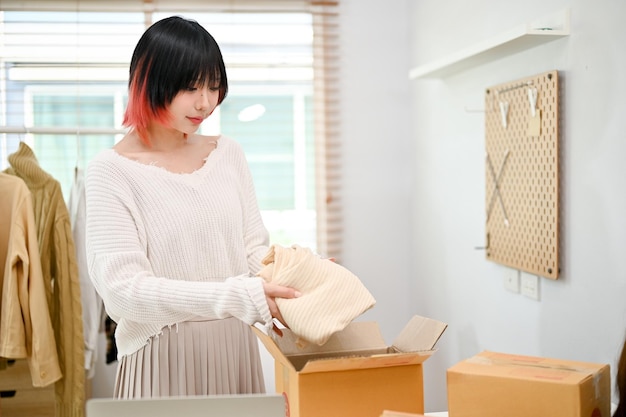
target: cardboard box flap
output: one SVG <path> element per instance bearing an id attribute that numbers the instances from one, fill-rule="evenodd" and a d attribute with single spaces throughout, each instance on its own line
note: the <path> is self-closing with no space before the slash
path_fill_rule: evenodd
<path id="1" fill-rule="evenodd" d="M 272 338 L 282 353 L 287 356 L 299 355 L 322 354 L 340 352 L 349 352 L 379 350 L 387 348 L 377 323 L 373 322 L 352 322 L 342 330 L 332 335 L 324 345 L 319 345 L 301 340 L 294 333 L 287 329 L 283 329 L 283 336 Z"/>
<path id="2" fill-rule="evenodd" d="M 443 333 L 447 329 L 447 324 L 436 320 L 416 315 L 410 320 L 393 343 L 393 347 L 402 352 L 415 352 L 428 351 L 432 350 Z"/>
<path id="3" fill-rule="evenodd" d="M 269 335 L 259 328 L 252 326 L 254 331 L 274 358 L 288 368 L 300 373 L 309 373 L 410 365 L 419 365 L 430 357 L 435 351 L 432 347 L 447 326 L 442 323 L 416 316 L 407 325 L 398 339 L 396 346 L 388 346 L 385 342 L 377 322 L 352 322 L 342 330 L 332 335 L 324 345 L 319 345 L 302 340 L 289 329 L 282 329 L 283 336 Z"/>
<path id="4" fill-rule="evenodd" d="M 262 342 L 269 352 L 276 360 L 294 370 L 299 371 L 310 361 L 315 362 L 325 361 L 334 358 L 341 360 L 352 357 L 351 363 L 346 369 L 354 368 L 354 358 L 367 357 L 374 355 L 387 353 L 389 349 L 383 339 L 378 326 L 376 322 L 352 322 L 343 330 L 330 337 L 327 343 L 321 346 L 299 340 L 298 336 L 288 329 L 282 329 L 283 336 L 270 336 L 256 326 L 251 326 L 256 335 Z"/>
<path id="5" fill-rule="evenodd" d="M 264 345 L 275 360 L 292 369 L 295 370 L 294 366 L 291 363 L 287 358 L 280 350 L 272 338 L 263 331 L 255 326 L 250 326 L 254 332 Z"/>
<path id="6" fill-rule="evenodd" d="M 376 368 L 410 365 L 419 365 L 432 355 L 435 351 L 426 351 L 428 352 L 410 353 L 402 353 L 380 354 L 349 356 L 348 352 L 346 355 L 332 358 L 320 358 L 308 360 L 301 364 L 296 365 L 296 368 L 301 368 L 299 372 L 303 374 L 321 372 Z M 290 357 L 294 361 L 300 358 Z"/>

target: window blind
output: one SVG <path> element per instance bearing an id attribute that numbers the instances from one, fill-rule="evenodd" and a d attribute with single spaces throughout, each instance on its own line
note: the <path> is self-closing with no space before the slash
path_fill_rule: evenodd
<path id="1" fill-rule="evenodd" d="M 201 1 L 125 0 L 24 1 L 2 0 L 0 6 L 0 170 L 8 167 L 7 158 L 23 141 L 31 147 L 43 168 L 58 179 L 67 199 L 76 168 L 85 168 L 92 157 L 103 148 L 111 146 L 123 136 L 121 121 L 126 102 L 128 67 L 133 48 L 147 26 L 164 17 L 175 14 L 195 19 L 212 33 L 222 49 L 229 76 L 230 89 L 228 98 L 202 127 L 201 134 L 225 133 L 242 144 L 251 166 L 262 212 L 273 242 L 285 244 L 296 243 L 312 247 L 319 253 L 339 260 L 341 256 L 340 122 L 339 105 L 338 1 L 256 0 Z"/>
<path id="2" fill-rule="evenodd" d="M 340 122 L 339 81 L 340 81 L 339 26 L 338 1 L 312 1 L 313 12 L 314 58 L 315 135 L 317 170 L 316 180 L 317 194 L 316 206 L 317 214 L 317 232 L 319 252 L 341 261 L 342 239 L 341 182 Z"/>

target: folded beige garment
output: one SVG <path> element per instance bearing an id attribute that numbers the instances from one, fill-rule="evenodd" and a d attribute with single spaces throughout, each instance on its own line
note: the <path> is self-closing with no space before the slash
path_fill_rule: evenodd
<path id="1" fill-rule="evenodd" d="M 287 325 L 295 335 L 307 342 L 323 345 L 332 334 L 345 328 L 348 324 L 375 304 L 375 300 L 357 276 L 344 267 L 328 259 L 324 259 L 307 248 L 296 245 L 286 248 L 279 245 L 272 245 L 261 263 L 266 266 L 257 274 L 268 282 L 295 288 L 302 293 L 301 297 L 289 299 L 277 298 L 276 303 Z"/>

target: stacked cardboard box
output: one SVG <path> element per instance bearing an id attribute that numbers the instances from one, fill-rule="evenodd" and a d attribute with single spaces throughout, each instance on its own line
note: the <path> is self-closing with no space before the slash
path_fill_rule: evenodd
<path id="1" fill-rule="evenodd" d="M 484 351 L 475 356 L 460 362 L 447 370 L 448 413 L 450 417 L 520 417 L 539 416 L 562 417 L 610 417 L 610 369 L 608 364 L 602 364 L 516 355 Z"/>

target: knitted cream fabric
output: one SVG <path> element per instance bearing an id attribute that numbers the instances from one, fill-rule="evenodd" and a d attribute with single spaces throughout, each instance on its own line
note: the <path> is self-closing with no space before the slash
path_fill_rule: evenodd
<path id="1" fill-rule="evenodd" d="M 276 244 L 271 246 L 262 262 L 265 267 L 257 274 L 267 281 L 294 288 L 301 292 L 302 296 L 290 299 L 277 298 L 276 302 L 287 325 L 294 334 L 302 340 L 320 345 L 325 344 L 332 334 L 344 329 L 348 324 L 375 304 L 375 300 L 368 290 L 355 275 L 344 267 L 328 259 L 323 259 L 309 249 L 296 245 L 286 248 Z"/>

